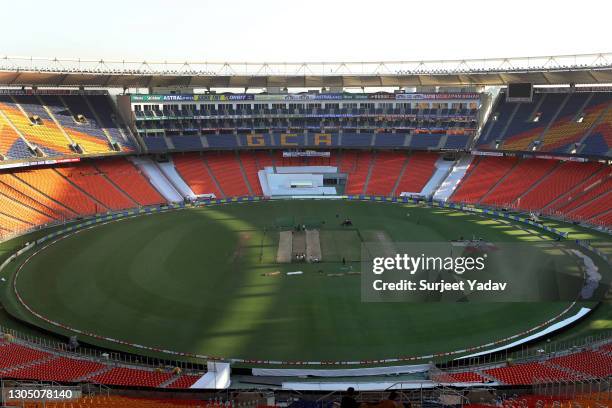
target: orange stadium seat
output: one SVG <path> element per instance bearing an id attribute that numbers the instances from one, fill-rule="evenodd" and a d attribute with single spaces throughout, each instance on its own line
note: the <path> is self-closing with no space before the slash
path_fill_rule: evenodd
<path id="1" fill-rule="evenodd" d="M 250 185 L 254 195 L 262 195 L 263 193 L 259 179 L 258 175 L 258 171 L 261 169 L 258 165 L 255 155 L 250 152 L 241 152 L 239 156 L 240 160 L 245 171 L 245 174 Z"/>
<path id="2" fill-rule="evenodd" d="M 34 365 L 5 372 L 5 376 L 18 379 L 31 379 L 45 381 L 63 381 L 67 382 L 77 380 L 87 375 L 101 370 L 106 366 L 103 364 L 86 360 L 80 360 L 63 357 L 57 357 Z"/>
<path id="3" fill-rule="evenodd" d="M 158 387 L 172 378 L 174 374 L 167 372 L 147 371 L 124 367 L 116 367 L 108 371 L 92 377 L 88 380 L 94 382 L 111 385 L 126 385 L 152 387 Z"/>
<path id="4" fill-rule="evenodd" d="M 468 178 L 463 181 L 451 197 L 451 201 L 469 203 L 476 203 L 503 177 L 510 171 L 517 162 L 515 158 L 494 157 L 487 160 L 489 158 L 483 158 L 477 162 L 471 171 Z"/>
<path id="5" fill-rule="evenodd" d="M 207 163 L 225 196 L 246 196 L 250 194 L 244 178 L 240 169 L 239 164 L 234 153 L 219 152 L 221 153 L 206 154 L 205 159 Z"/>
<path id="6" fill-rule="evenodd" d="M 366 194 L 377 195 L 390 195 L 397 181 L 401 171 L 406 161 L 407 156 L 403 153 L 389 152 L 379 152 L 375 158 L 371 176 L 367 188 Z"/>
<path id="7" fill-rule="evenodd" d="M 57 170 L 70 181 L 112 210 L 118 210 L 136 207 L 138 205 L 119 190 L 101 173 L 95 167 L 85 164 L 81 164 L 77 166 L 58 167 Z"/>
<path id="8" fill-rule="evenodd" d="M 56 171 L 52 168 L 40 168 L 40 169 L 20 171 L 14 173 L 19 179 L 51 198 L 78 214 L 87 215 L 104 212 L 109 210 L 100 203 L 95 201 L 69 182 Z"/>
<path id="9" fill-rule="evenodd" d="M 211 176 L 202 158 L 199 154 L 187 154 L 183 155 L 175 155 L 173 159 L 176 169 L 187 184 L 196 195 L 211 194 L 215 194 L 215 196 L 220 198 L 222 196 Z"/>
<path id="10" fill-rule="evenodd" d="M 346 193 L 349 194 L 359 195 L 364 194 L 365 185 L 372 159 L 372 153 L 368 152 L 360 152 L 348 151 L 343 154 L 341 165 L 342 170 L 348 174 L 348 178 L 346 188 Z"/>
<path id="11" fill-rule="evenodd" d="M 24 182 L 14 174 L 10 173 L 0 174 L 0 183 L 5 185 L 11 187 L 15 197 L 18 197 L 18 200 L 29 205 L 35 206 L 46 214 L 60 220 L 65 220 L 73 218 L 77 216 L 77 213 L 63 205 Z"/>
<path id="12" fill-rule="evenodd" d="M 417 193 L 421 192 L 435 171 L 435 164 L 439 157 L 439 155 L 432 153 L 414 152 L 409 158 L 404 172 L 400 180 L 395 194 L 398 195 L 402 192 L 412 192 Z"/>
<path id="13" fill-rule="evenodd" d="M 511 206 L 523 194 L 532 186 L 555 168 L 557 162 L 553 160 L 529 159 L 524 159 L 517 164 L 505 178 L 480 202 L 483 204 L 495 205 L 500 207 L 505 206 Z"/>
<path id="14" fill-rule="evenodd" d="M 134 201 L 141 205 L 152 205 L 165 203 L 165 200 L 150 183 L 148 179 L 128 160 L 121 158 L 114 158 L 112 159 L 96 162 L 95 166 L 115 184 L 119 188 L 125 193 Z"/>

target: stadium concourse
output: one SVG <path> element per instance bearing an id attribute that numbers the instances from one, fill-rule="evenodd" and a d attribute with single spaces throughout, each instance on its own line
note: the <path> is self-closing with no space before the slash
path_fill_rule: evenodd
<path id="1" fill-rule="evenodd" d="M 425 200 L 536 214 L 607 231 L 612 228 L 612 91 L 608 88 L 536 88 L 530 101 L 511 102 L 503 89 L 487 107 L 480 92 L 373 93 L 369 94 L 316 93 L 300 95 L 119 95 L 116 104 L 106 91 L 28 90 L 7 89 L 0 92 L 0 236 L 2 240 L 74 220 L 124 210 L 178 202 L 271 195 L 265 178 L 272 174 L 318 174 L 335 180 L 320 187 L 334 187 L 337 196 L 413 196 Z M 177 368 L 86 356 L 5 333 L 0 343 L 0 377 L 4 378 L 166 389 L 189 389 L 206 373 L 205 367 Z M 612 376 L 612 347 L 608 340 L 574 349 L 562 350 L 518 361 L 432 371 L 432 384 L 441 385 L 525 386 L 543 381 L 565 383 L 596 381 Z M 107 399 L 102 404 L 94 397 L 75 406 L 171 406 L 158 401 Z M 313 186 L 296 177 L 297 187 L 307 190 Z M 587 401 L 592 395 L 575 398 Z"/>

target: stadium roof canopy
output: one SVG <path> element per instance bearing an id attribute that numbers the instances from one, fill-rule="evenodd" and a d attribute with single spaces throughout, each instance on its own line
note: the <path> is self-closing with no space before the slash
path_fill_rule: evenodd
<path id="1" fill-rule="evenodd" d="M 612 53 L 483 59 L 414 61 L 345 62 L 190 62 L 122 61 L 16 57 L 0 57 L 0 85 L 7 86 L 134 88 L 169 87 L 214 88 L 252 88 L 383 87 L 454 86 L 505 85 L 518 82 L 528 82 L 539 85 L 586 84 L 612 84 Z"/>

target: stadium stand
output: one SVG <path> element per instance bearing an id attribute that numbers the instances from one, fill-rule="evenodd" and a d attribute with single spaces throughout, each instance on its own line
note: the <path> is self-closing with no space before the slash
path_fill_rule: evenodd
<path id="1" fill-rule="evenodd" d="M 465 176 L 451 197 L 451 201 L 474 204 L 478 202 L 503 179 L 518 162 L 517 158 L 507 157 L 497 157 L 493 158 L 481 157 L 475 161 L 472 168 Z"/>
<path id="2" fill-rule="evenodd" d="M 81 95 L 86 101 L 99 122 L 100 126 L 107 132 L 111 140 L 119 143 L 123 152 L 133 152 L 137 150 L 137 147 L 132 139 L 131 139 L 129 130 L 126 127 L 119 124 L 119 118 L 114 109 L 111 102 L 109 95 L 97 95 Z"/>
<path id="3" fill-rule="evenodd" d="M 233 152 L 220 152 L 205 155 L 206 162 L 211 172 L 212 177 L 216 180 L 224 196 L 228 197 L 235 196 L 244 196 L 249 195 L 249 191 L 242 173 L 236 154 Z"/>
<path id="4" fill-rule="evenodd" d="M 576 380 L 580 378 L 578 375 L 538 362 L 539 363 L 530 363 L 504 367 L 495 368 L 483 371 L 483 373 L 500 381 L 505 384 L 518 385 L 528 385 L 543 380 Z"/>
<path id="5" fill-rule="evenodd" d="M 114 158 L 107 160 L 103 160 L 95 163 L 94 166 L 118 188 L 130 198 L 139 205 L 152 205 L 165 203 L 164 199 L 153 187 L 146 178 L 132 163 L 125 159 L 121 158 Z"/>
<path id="6" fill-rule="evenodd" d="M 43 153 L 48 156 L 67 156 L 77 154 L 70 147 L 71 141 L 52 120 L 43 114 L 44 110 L 40 106 L 33 103 L 24 105 L 37 113 L 27 113 L 22 106 L 15 102 L 14 98 L 8 95 L 0 95 L 0 109 L 6 120 L 10 121 L 17 131 L 27 139 L 29 143 L 40 148 Z M 39 114 L 44 115 L 35 121 L 35 116 Z"/>
<path id="7" fill-rule="evenodd" d="M 396 195 L 398 195 L 402 192 L 410 192 L 417 193 L 421 192 L 435 171 L 435 162 L 439 159 L 439 155 L 431 153 L 414 152 L 408 159 L 403 173 L 401 176 L 396 189 Z"/>
<path id="8" fill-rule="evenodd" d="M 489 120 L 484 127 L 477 144 L 480 149 L 495 149 L 497 144 L 499 150 L 522 151 L 537 151 L 569 154 L 573 152 L 597 156 L 606 156 L 610 148 L 609 132 L 611 117 L 609 110 L 612 95 L 609 91 L 593 92 L 580 92 L 570 93 L 557 90 L 553 92 L 536 91 L 532 103 L 518 103 L 506 102 L 505 91 L 501 92 L 494 106 Z"/>
<path id="9" fill-rule="evenodd" d="M 9 160 L 28 159 L 32 157 L 33 153 L 29 148 L 29 147 L 6 117 L 0 106 L 0 154 L 2 159 Z"/>
<path id="10" fill-rule="evenodd" d="M 58 202 L 76 214 L 89 215 L 108 211 L 108 208 L 103 205 L 86 194 L 59 174 L 54 168 L 39 168 L 34 170 L 27 170 L 15 172 L 14 175 L 25 183 Z"/>
<path id="11" fill-rule="evenodd" d="M 155 371 L 149 370 L 142 370 L 125 367 L 115 367 L 107 371 L 89 378 L 90 381 L 110 385 L 125 385 L 149 387 L 158 387 L 172 378 L 173 374 L 168 372 Z"/>
<path id="12" fill-rule="evenodd" d="M 605 194 L 612 189 L 612 183 L 609 179 L 612 173 L 610 167 L 597 162 L 560 162 L 552 160 L 534 159 L 520 159 L 508 157 L 479 157 L 468 171 L 451 197 L 451 201 L 465 203 L 487 205 L 497 207 L 511 208 L 540 213 L 578 221 L 584 221 L 597 225 L 606 225 L 607 213 L 610 208 L 609 197 Z"/>
<path id="13" fill-rule="evenodd" d="M 19 173 L 7 172 L 0 174 L 0 181 L 4 186 L 9 187 L 4 191 L 16 200 L 36 209 L 41 212 L 49 216 L 58 220 L 67 220 L 73 218 L 78 215 L 74 211 L 62 205 L 58 202 L 25 183 L 15 175 Z"/>
<path id="14" fill-rule="evenodd" d="M 162 386 L 177 389 L 185 389 L 191 387 L 203 374 L 174 374 L 167 370 L 161 370 L 157 368 L 140 366 L 117 366 L 115 362 L 108 362 L 97 361 L 74 354 L 69 355 L 56 354 L 54 350 L 47 352 L 21 341 L 18 343 L 11 340 L 0 340 L 0 378 L 23 379 L 46 381 L 76 382 L 85 381 L 109 385 L 121 385 L 151 387 L 158 387 Z"/>
<path id="15" fill-rule="evenodd" d="M 120 151 L 128 153 L 137 151 L 137 147 L 131 137 L 128 129 L 117 124 L 117 116 L 107 94 L 92 94 L 72 95 L 67 93 L 54 95 L 44 94 L 24 94 L 16 93 L 0 95 L 0 146 L 0 154 L 7 160 L 30 159 L 37 156 L 62 157 L 89 154 L 95 155 L 116 153 Z M 113 146 L 113 142 L 118 142 L 118 151 Z M 38 148 L 39 152 L 33 151 Z"/>
<path id="16" fill-rule="evenodd" d="M 167 386 L 167 388 L 178 389 L 187 389 L 191 387 L 201 376 L 193 375 L 182 375 L 176 379 Z"/>
<path id="17" fill-rule="evenodd" d="M 572 197 L 569 193 L 582 183 L 593 175 L 604 170 L 604 167 L 598 163 L 588 163 L 570 162 L 563 162 L 539 183 L 537 187 L 530 190 L 522 196 L 521 200 L 517 204 L 518 208 L 526 210 L 544 209 L 549 206 L 552 207 L 565 202 Z"/>
<path id="18" fill-rule="evenodd" d="M 68 181 L 74 184 L 106 207 L 111 210 L 118 210 L 136 207 L 137 204 L 113 185 L 109 180 L 94 167 L 91 165 L 82 163 L 78 165 L 56 167 L 57 171 L 63 175 Z"/>
<path id="19" fill-rule="evenodd" d="M 5 372 L 5 376 L 18 379 L 31 379 L 45 381 L 56 381 L 69 382 L 79 380 L 88 375 L 99 371 L 107 366 L 97 362 L 63 357 L 55 358 L 21 368 L 13 369 Z"/>
<path id="20" fill-rule="evenodd" d="M 521 196 L 548 174 L 556 168 L 557 162 L 550 160 L 528 159 L 523 159 L 502 179 L 493 188 L 490 192 L 481 199 L 481 204 L 494 205 L 500 207 L 507 206 L 511 206 L 516 200 L 520 200 Z"/>
<path id="21" fill-rule="evenodd" d="M 367 179 L 370 172 L 373 154 L 370 152 L 365 152 L 345 151 L 343 154 L 341 164 L 341 171 L 346 172 L 348 175 L 346 190 L 346 194 L 352 194 L 359 195 L 365 193 Z"/>
<path id="22" fill-rule="evenodd" d="M 596 378 L 605 377 L 612 375 L 612 356 L 603 352 L 586 350 L 582 352 L 554 358 L 548 361 L 548 364 L 569 369 L 575 372 Z"/>
<path id="23" fill-rule="evenodd" d="M 374 159 L 371 176 L 367 187 L 366 194 L 379 195 L 390 195 L 393 191 L 401 171 L 405 164 L 406 160 L 406 156 L 404 153 L 388 152 L 379 152 Z"/>
<path id="24" fill-rule="evenodd" d="M 239 158 L 240 162 L 248 183 L 252 192 L 252 194 L 261 196 L 263 193 L 259 180 L 258 175 L 258 171 L 264 168 L 258 165 L 257 157 L 253 153 L 249 152 L 239 152 Z"/>
<path id="25" fill-rule="evenodd" d="M 0 346 L 0 370 L 5 371 L 10 368 L 18 367 L 52 358 L 52 354 L 18 344 L 12 343 L 2 343 Z"/>
<path id="26" fill-rule="evenodd" d="M 81 95 L 44 95 L 40 97 L 68 134 L 73 140 L 84 148 L 85 152 L 92 153 L 104 153 L 113 152 L 108 139 L 104 132 L 95 119 L 94 115 L 89 108 Z"/>
<path id="27" fill-rule="evenodd" d="M 31 225 L 37 225 L 46 224 L 54 221 L 54 219 L 44 213 L 29 205 L 31 202 L 29 197 L 23 197 L 24 202 L 18 200 L 14 191 L 9 187 L 4 184 L 0 183 L 0 213 L 25 222 Z"/>
<path id="28" fill-rule="evenodd" d="M 197 153 L 190 154 L 180 154 L 173 156 L 173 161 L 178 172 L 191 189 L 196 195 L 213 194 L 217 197 L 221 197 L 223 196 L 215 181 L 213 180 L 210 172 L 201 155 Z"/>
<path id="29" fill-rule="evenodd" d="M 444 377 L 444 382 L 455 383 L 486 383 L 490 381 L 490 380 L 480 374 L 476 372 L 461 372 L 457 373 L 447 374 Z"/>
<path id="30" fill-rule="evenodd" d="M 607 110 L 600 119 L 600 122 L 594 127 L 589 135 L 583 140 L 582 144 L 578 150 L 577 153 L 584 155 L 596 155 L 601 153 L 599 152 L 609 152 L 612 148 L 612 106 L 608 106 Z"/>

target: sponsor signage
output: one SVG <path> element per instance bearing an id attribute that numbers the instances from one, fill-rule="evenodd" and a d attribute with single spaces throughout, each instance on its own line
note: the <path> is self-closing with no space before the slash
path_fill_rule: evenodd
<path id="1" fill-rule="evenodd" d="M 338 93 L 326 93 L 324 94 L 289 94 L 281 95 L 235 94 L 227 95 L 207 94 L 203 95 L 199 94 L 145 95 L 131 95 L 132 102 L 214 102 L 253 101 L 327 101 L 354 100 L 477 100 L 481 96 L 477 93 L 417 93 L 395 94 L 382 93 L 364 94 Z"/>
<path id="2" fill-rule="evenodd" d="M 331 153 L 329 151 L 325 152 L 321 151 L 305 150 L 307 151 L 284 151 L 282 152 L 282 156 L 287 158 L 298 157 L 330 157 Z"/>

